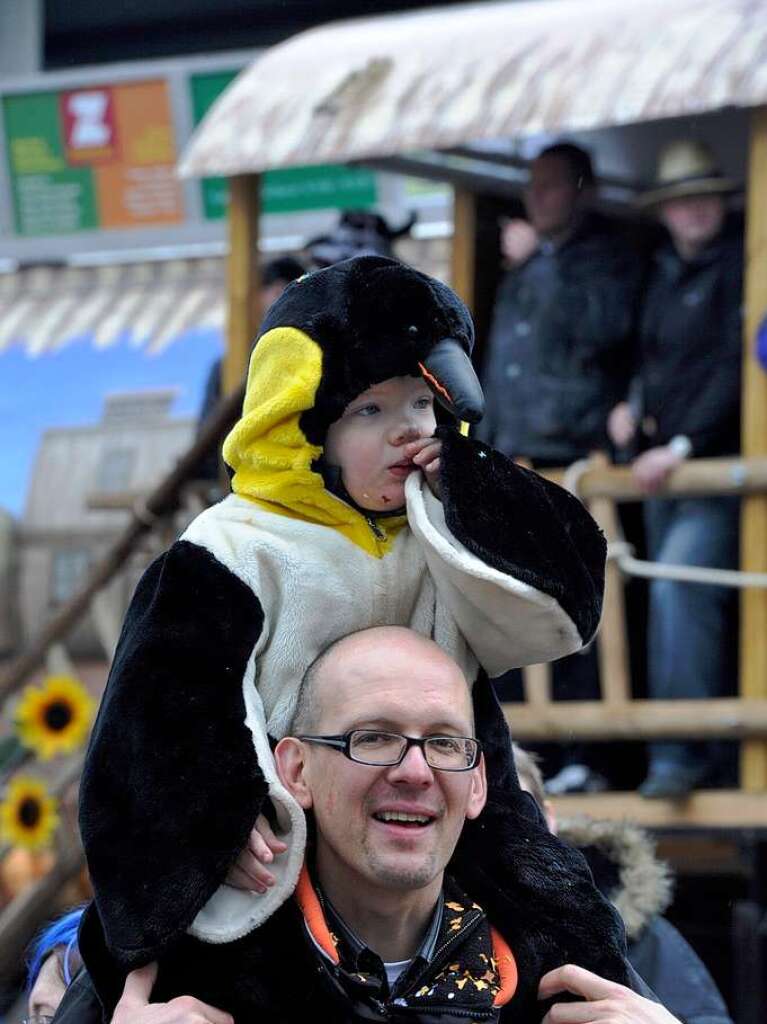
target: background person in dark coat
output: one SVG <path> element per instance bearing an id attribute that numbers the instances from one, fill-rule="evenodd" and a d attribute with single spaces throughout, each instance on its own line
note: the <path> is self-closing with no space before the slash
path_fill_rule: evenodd
<path id="1" fill-rule="evenodd" d="M 521 787 L 534 798 L 554 833 L 583 853 L 592 871 L 596 885 L 618 910 L 626 928 L 628 960 L 668 1010 L 686 1024 L 733 1024 L 721 994 L 706 967 L 678 930 L 662 916 L 672 900 L 673 882 L 668 866 L 657 859 L 653 839 L 640 828 L 625 821 L 600 821 L 585 816 L 557 821 L 552 804 L 546 799 L 542 775 L 532 755 L 514 744 L 514 756 Z"/>
<path id="2" fill-rule="evenodd" d="M 596 183 L 589 153 L 573 144 L 562 143 L 544 149 L 531 166 L 530 182 L 524 197 L 529 221 L 512 221 L 503 228 L 503 250 L 510 267 L 503 278 L 496 299 L 483 382 L 487 409 L 477 435 L 509 456 L 526 458 L 537 468 L 567 465 L 607 446 L 606 418 L 618 398 L 624 394 L 633 363 L 632 344 L 642 261 L 620 229 L 591 209 Z M 577 745 L 561 751 L 561 761 L 547 762 L 547 774 L 564 766 L 548 783 L 554 792 L 605 789 L 609 760 L 603 751 Z M 553 665 L 553 694 L 556 699 L 598 699 L 599 687 L 596 653 L 593 649 Z M 510 682 L 502 696 L 511 697 L 514 684 Z"/>
<path id="3" fill-rule="evenodd" d="M 700 143 L 672 142 L 660 155 L 656 187 L 644 197 L 644 204 L 654 208 L 671 237 L 655 256 L 641 317 L 638 378 L 631 392 L 639 396 L 638 405 L 622 402 L 611 412 L 609 428 L 615 445 L 637 444 L 641 451 L 633 463 L 634 476 L 649 496 L 656 492 L 687 456 L 708 457 L 739 452 L 743 249 L 742 224 L 727 217 L 725 197 L 737 187 L 723 176 L 709 150 Z M 701 698 L 723 696 L 736 676 L 736 590 L 713 586 L 656 580 L 651 583 L 648 640 L 648 689 L 653 698 Z M 644 504 L 649 558 L 662 563 L 727 568 L 738 566 L 738 498 L 731 497 L 650 499 Z M 649 774 L 640 788 L 642 795 L 654 798 L 683 796 L 701 783 L 722 780 L 724 745 L 666 742 L 651 744 Z"/>
<path id="4" fill-rule="evenodd" d="M 496 300 L 483 383 L 487 408 L 479 436 L 511 457 L 526 457 L 538 466 L 566 465 L 607 444 L 606 421 L 617 397 L 623 395 L 632 364 L 633 317 L 640 277 L 638 261 L 619 229 L 588 208 L 594 194 L 595 178 L 588 152 L 565 142 L 545 149 L 532 164 L 530 183 L 524 197 L 530 224 L 512 222 L 504 229 L 504 249 L 512 264 L 501 283 Z"/>

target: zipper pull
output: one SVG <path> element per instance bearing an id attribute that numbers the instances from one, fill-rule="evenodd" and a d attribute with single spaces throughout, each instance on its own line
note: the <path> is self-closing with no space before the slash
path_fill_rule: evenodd
<path id="1" fill-rule="evenodd" d="M 374 535 L 378 540 L 385 540 L 385 535 L 376 522 L 371 516 L 365 516 L 366 520 Z"/>

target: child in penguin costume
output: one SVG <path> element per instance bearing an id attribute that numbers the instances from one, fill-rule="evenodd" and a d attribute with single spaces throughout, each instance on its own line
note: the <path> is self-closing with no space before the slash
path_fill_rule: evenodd
<path id="1" fill-rule="evenodd" d="M 458 431 L 458 421 L 477 421 L 482 415 L 482 393 L 470 362 L 474 331 L 468 310 L 447 286 L 389 258 L 363 255 L 294 281 L 268 312 L 252 356 L 243 413 L 223 446 L 234 493 L 198 516 L 178 541 L 145 572 L 129 609 L 89 748 L 81 787 L 80 824 L 96 898 L 81 926 L 81 949 L 109 1018 L 128 970 L 158 959 L 157 994 L 192 994 L 222 1009 L 239 1005 L 235 973 L 219 991 L 201 965 L 213 944 L 231 943 L 232 958 L 293 892 L 305 857 L 305 815 L 278 780 L 269 744 L 288 730 L 303 673 L 323 650 L 341 636 L 374 625 L 400 623 L 433 638 L 462 666 L 473 687 L 477 734 L 483 745 L 489 781 L 489 803 L 476 822 L 468 822 L 449 869 L 511 944 L 527 986 L 514 997 L 533 1005 L 541 973 L 570 960 L 625 984 L 621 926 L 595 889 L 581 857 L 551 836 L 516 779 L 509 732 L 488 680 L 513 668 L 566 656 L 592 639 L 601 611 L 605 546 L 598 528 L 577 499 Z M 269 865 L 274 884 L 257 893 L 227 883 L 265 805 L 286 848 Z M 162 972 L 180 941 L 197 949 L 188 977 Z M 452 424 L 435 427 L 432 390 Z"/>

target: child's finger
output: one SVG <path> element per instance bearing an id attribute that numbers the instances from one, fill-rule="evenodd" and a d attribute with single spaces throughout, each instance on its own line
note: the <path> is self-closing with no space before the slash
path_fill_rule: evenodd
<path id="1" fill-rule="evenodd" d="M 274 884 L 275 880 L 274 876 L 264 864 L 252 854 L 250 850 L 243 850 L 235 863 L 254 883 L 270 887 Z"/>
<path id="2" fill-rule="evenodd" d="M 424 468 L 425 473 L 430 476 L 435 475 L 438 473 L 440 466 L 440 459 L 436 458 Z"/>
<path id="3" fill-rule="evenodd" d="M 231 867 L 225 879 L 226 884 L 231 887 L 246 891 L 254 892 L 259 895 L 263 895 L 267 890 L 266 886 L 258 882 L 236 864 Z"/>
<path id="4" fill-rule="evenodd" d="M 248 847 L 254 856 L 263 863 L 270 863 L 273 859 L 273 854 L 262 835 L 259 829 L 255 828 L 251 831 Z"/>
<path id="5" fill-rule="evenodd" d="M 287 850 L 287 844 L 276 836 L 271 827 L 267 819 L 260 815 L 257 821 L 257 829 L 263 839 L 274 854 L 278 854 Z"/>
<path id="6" fill-rule="evenodd" d="M 424 437 L 415 441 L 409 442 L 402 447 L 403 454 L 408 458 L 413 458 L 414 462 L 417 454 L 429 444 L 435 443 L 435 439 L 432 437 Z"/>
<path id="7" fill-rule="evenodd" d="M 430 443 L 413 457 L 413 462 L 422 467 L 440 455 L 442 446 L 440 441 Z"/>

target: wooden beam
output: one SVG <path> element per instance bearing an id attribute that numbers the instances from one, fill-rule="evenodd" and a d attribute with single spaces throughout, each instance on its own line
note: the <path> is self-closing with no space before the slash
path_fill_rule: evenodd
<path id="1" fill-rule="evenodd" d="M 475 304 L 477 215 L 477 199 L 475 194 L 466 188 L 456 187 L 454 191 L 453 215 L 454 221 L 451 260 L 451 281 L 453 289 L 463 300 L 471 311 Z"/>
<path id="2" fill-rule="evenodd" d="M 238 388 L 245 378 L 251 349 L 261 315 L 257 304 L 260 290 L 258 252 L 260 204 L 260 177 L 256 175 L 243 175 L 230 178 L 229 229 L 229 252 L 227 277 L 228 299 L 227 344 L 223 365 L 222 380 L 223 393 L 227 394 Z"/>
<path id="3" fill-rule="evenodd" d="M 682 464 L 670 477 L 667 486 L 657 493 L 664 497 L 674 497 L 719 494 L 767 494 L 767 458 L 763 449 L 759 457 L 744 459 L 733 457 L 706 459 L 692 459 Z M 580 499 L 587 503 L 596 499 L 609 498 L 618 502 L 643 500 L 647 497 L 638 487 L 629 467 L 597 466 L 585 469 L 578 477 L 577 492 Z M 545 470 L 542 475 L 559 484 L 564 480 L 565 469 Z"/>
<path id="4" fill-rule="evenodd" d="M 609 559 L 606 566 L 604 603 L 602 619 L 596 641 L 601 695 L 604 702 L 612 706 L 624 705 L 631 698 L 631 689 L 624 592 L 624 576 L 614 559 Z M 604 533 L 609 544 L 623 539 L 618 520 L 615 502 L 608 498 L 597 498 L 590 503 L 589 510 Z M 604 469 L 608 464 L 607 457 L 601 454 L 595 457 Z"/>
<path id="5" fill-rule="evenodd" d="M 763 828 L 767 826 L 767 801 L 760 795 L 740 791 L 710 790 L 695 792 L 682 801 L 644 799 L 633 792 L 620 792 L 574 795 L 551 798 L 557 816 L 563 818 L 584 814 L 596 819 L 627 820 L 645 827 L 655 828 L 702 827 L 714 829 L 751 828 Z"/>
<path id="6" fill-rule="evenodd" d="M 756 359 L 754 342 L 759 324 L 767 312 L 767 126 L 767 106 L 752 111 L 746 216 L 745 309 L 743 370 L 742 449 L 746 456 L 764 456 L 767 451 L 767 375 Z M 767 590 L 744 590 L 741 596 L 740 649 L 740 692 L 744 698 L 762 698 L 767 696 Z M 741 568 L 751 571 L 767 572 L 767 495 L 743 499 L 741 523 Z M 755 739 L 743 744 L 741 759 L 741 784 L 748 792 L 767 790 L 767 741 Z"/>
<path id="7" fill-rule="evenodd" d="M 523 704 L 503 704 L 503 710 L 515 740 L 523 743 L 534 741 L 592 741 L 670 739 L 767 737 L 767 700 L 743 700 L 729 698 L 702 701 L 682 700 L 634 700 L 622 705 L 610 705 L 602 701 L 569 701 L 529 707 Z"/>
<path id="8" fill-rule="evenodd" d="M 551 663 L 543 663 L 526 666 L 522 670 L 523 688 L 524 698 L 527 705 L 537 707 L 541 705 L 549 705 L 551 701 Z"/>

